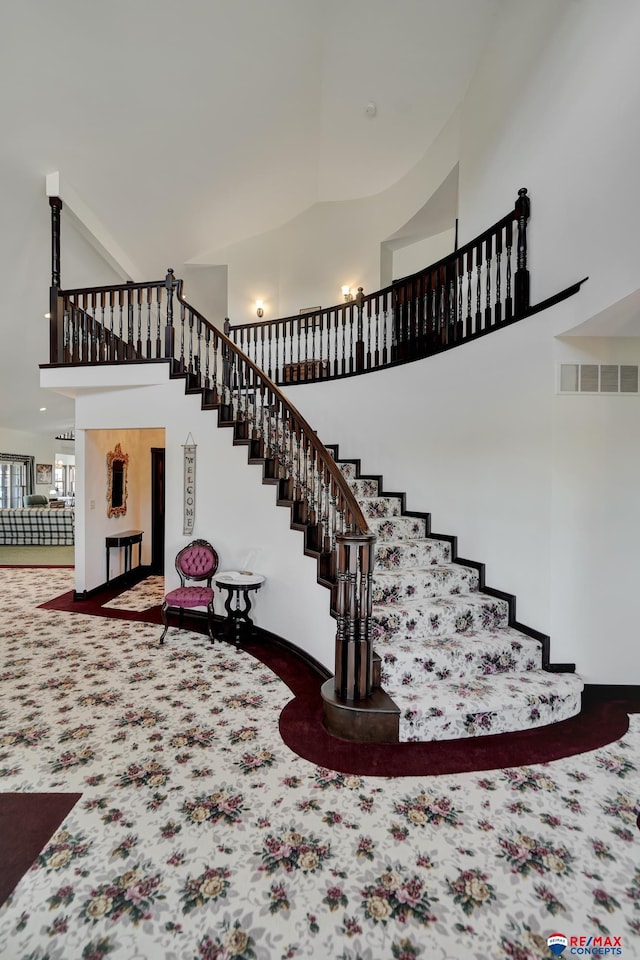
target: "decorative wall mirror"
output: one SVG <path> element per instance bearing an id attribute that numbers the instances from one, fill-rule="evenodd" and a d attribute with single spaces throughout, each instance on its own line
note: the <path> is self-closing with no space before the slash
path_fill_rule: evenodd
<path id="1" fill-rule="evenodd" d="M 109 518 L 122 516 L 126 515 L 127 489 L 127 478 L 129 455 L 124 453 L 118 443 L 113 450 L 107 454 L 107 513 Z"/>

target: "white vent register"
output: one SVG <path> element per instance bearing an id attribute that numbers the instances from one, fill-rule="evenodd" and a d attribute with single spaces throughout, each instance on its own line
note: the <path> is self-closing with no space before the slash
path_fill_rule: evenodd
<path id="1" fill-rule="evenodd" d="M 639 395 L 639 365 L 594 364 L 564 363 L 559 365 L 559 383 L 558 392 L 562 394 L 611 394 Z"/>

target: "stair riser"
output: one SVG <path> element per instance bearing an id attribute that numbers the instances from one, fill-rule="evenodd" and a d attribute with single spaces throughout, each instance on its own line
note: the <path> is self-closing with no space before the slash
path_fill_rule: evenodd
<path id="1" fill-rule="evenodd" d="M 400 498 L 385 497 L 359 498 L 359 503 L 364 516 L 369 520 L 391 517 L 397 517 L 401 515 L 402 506 Z"/>
<path id="2" fill-rule="evenodd" d="M 381 680 L 384 687 L 410 687 L 414 689 L 428 685 L 437 680 L 459 680 L 482 676 L 528 671 L 541 668 L 542 660 L 541 647 L 534 641 L 522 645 L 516 641 L 485 638 L 481 634 L 477 642 L 464 635 L 458 637 L 445 638 L 441 643 L 435 639 L 418 643 L 394 643 L 392 647 L 381 647 Z"/>
<path id="3" fill-rule="evenodd" d="M 352 462 L 341 462 L 337 464 L 345 479 L 350 480 L 355 480 L 357 477 L 357 465 Z"/>
<path id="4" fill-rule="evenodd" d="M 391 543 L 425 537 L 426 533 L 426 521 L 420 518 L 396 517 L 394 518 L 382 518 L 376 519 L 368 518 L 368 525 L 372 532 L 376 534 L 378 544 Z"/>
<path id="5" fill-rule="evenodd" d="M 377 578 L 380 571 L 394 571 L 418 569 L 450 562 L 451 558 L 451 548 L 448 542 L 436 540 L 407 540 L 389 544 L 377 542 L 376 553 L 375 574 Z"/>
<path id="6" fill-rule="evenodd" d="M 380 496 L 379 488 L 379 484 L 377 480 L 360 478 L 362 479 L 349 480 L 349 485 L 356 498 L 360 499 L 365 498 L 376 498 Z"/>
<path id="7" fill-rule="evenodd" d="M 559 697 L 546 704 L 540 703 L 534 705 L 518 703 L 512 709 L 509 705 L 496 711 L 465 713 L 463 707 L 458 711 L 437 716 L 414 715 L 410 709 L 402 712 L 400 718 L 400 741 L 433 741 L 469 738 L 524 730 L 556 723 L 574 716 L 580 712 L 581 701 L 580 692 L 576 692 L 566 697 Z"/>
<path id="8" fill-rule="evenodd" d="M 468 568 L 457 565 L 447 565 L 418 570 L 408 570 L 398 573 L 374 571 L 373 602 L 379 604 L 399 603 L 414 600 L 466 594 L 478 591 L 479 581 L 477 572 Z"/>
<path id="9" fill-rule="evenodd" d="M 464 605 L 464 597 L 457 603 L 450 598 L 424 602 L 423 615 L 418 612 L 374 606 L 372 618 L 372 632 L 374 643 L 394 641 L 401 642 L 403 638 L 419 638 L 433 636 L 440 636 L 451 633 L 463 634 L 468 631 L 506 627 L 508 623 L 508 609 L 506 603 L 489 600 L 478 606 Z"/>

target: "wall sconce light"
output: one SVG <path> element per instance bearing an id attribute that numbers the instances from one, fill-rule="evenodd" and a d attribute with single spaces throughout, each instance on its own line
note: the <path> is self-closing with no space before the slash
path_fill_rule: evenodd
<path id="1" fill-rule="evenodd" d="M 256 300 L 256 311 L 258 318 L 262 318 L 264 314 L 264 305 L 262 300 Z"/>
<path id="2" fill-rule="evenodd" d="M 349 285 L 343 285 L 341 289 L 345 302 L 349 302 L 353 300 L 354 296 L 350 289 Z"/>

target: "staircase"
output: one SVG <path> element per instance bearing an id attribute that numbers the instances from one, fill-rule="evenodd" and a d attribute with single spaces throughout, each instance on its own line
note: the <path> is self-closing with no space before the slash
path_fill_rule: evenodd
<path id="1" fill-rule="evenodd" d="M 455 558 L 456 538 L 430 535 L 429 516 L 405 513 L 403 494 L 383 495 L 380 478 L 360 476 L 360 462 L 339 460 L 334 446 L 335 457 L 377 539 L 373 591 L 373 641 L 380 663 L 380 684 L 400 710 L 399 741 L 423 741 L 455 739 L 527 729 L 563 720 L 580 713 L 582 682 L 573 672 L 552 672 L 547 668 L 548 638 L 515 622 L 513 597 L 484 587 L 483 565 Z"/>
<path id="2" fill-rule="evenodd" d="M 516 622 L 514 597 L 484 586 L 484 565 L 457 557 L 455 537 L 433 535 L 428 515 L 405 512 L 403 495 L 384 494 L 378 478 L 360 476 L 359 461 L 343 462 L 330 452 L 270 376 L 287 381 L 286 371 L 330 353 L 333 366 L 318 364 L 323 376 L 346 376 L 424 355 L 490 332 L 577 292 L 579 284 L 534 307 L 529 306 L 525 231 L 529 202 L 523 187 L 514 210 L 473 243 L 400 284 L 319 315 L 283 319 L 283 337 L 272 339 L 272 321 L 248 331 L 240 347 L 183 299 L 181 283 L 170 268 L 163 280 L 64 290 L 60 289 L 60 198 L 50 197 L 52 228 L 52 264 L 50 298 L 50 366 L 160 362 L 169 364 L 171 377 L 184 377 L 186 393 L 200 393 L 203 409 L 218 410 L 218 426 L 233 427 L 234 444 L 247 444 L 249 463 L 263 463 L 263 482 L 277 485 L 277 503 L 290 509 L 292 527 L 305 532 L 305 553 L 318 559 L 318 582 L 331 590 L 331 611 L 336 620 L 335 675 L 321 687 L 325 725 L 334 734 L 351 740 L 388 742 L 461 738 L 524 729 L 564 720 L 579 712 L 582 684 L 570 665 L 548 665 L 548 638 Z M 487 281 L 485 311 L 481 311 L 481 283 L 484 269 Z M 511 258 L 516 249 L 518 267 L 511 292 Z M 489 279 L 495 274 L 495 302 L 490 298 Z"/>

